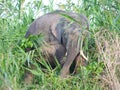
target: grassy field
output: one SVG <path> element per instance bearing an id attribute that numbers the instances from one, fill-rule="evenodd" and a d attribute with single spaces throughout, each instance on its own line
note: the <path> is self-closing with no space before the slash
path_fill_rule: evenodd
<path id="1" fill-rule="evenodd" d="M 119 90 L 120 88 L 120 1 L 118 0 L 78 0 L 78 4 L 74 4 L 71 0 L 66 0 L 67 2 L 66 4 L 62 4 L 62 3 L 58 5 L 59 9 L 62 9 L 66 11 L 72 11 L 86 15 L 88 17 L 90 24 L 90 37 L 88 41 L 86 41 L 86 44 L 84 48 L 87 52 L 87 57 L 88 55 L 89 59 L 87 66 L 80 67 L 79 69 L 79 73 L 70 77 L 71 78 L 61 79 L 59 76 L 60 69 L 59 64 L 55 69 L 51 69 L 49 65 L 45 65 L 46 69 L 46 73 L 42 71 L 40 66 L 39 65 L 39 64 L 32 60 L 34 55 L 35 55 L 34 52 L 29 53 L 25 53 L 24 49 L 29 46 L 33 46 L 33 38 L 29 40 L 24 37 L 29 25 L 37 15 L 41 10 L 44 14 L 51 11 L 55 10 L 53 2 L 54 2 L 54 0 L 50 0 L 50 4 L 48 5 L 44 5 L 41 0 L 34 0 L 29 3 L 25 6 L 24 5 L 25 0 L 0 0 L 0 90 Z M 34 74 L 34 78 L 33 83 L 28 85 L 24 83 L 24 73 L 27 68 L 30 72 Z M 34 71 L 29 68 L 25 67 L 25 61 L 27 60 L 31 62 L 37 67 Z"/>

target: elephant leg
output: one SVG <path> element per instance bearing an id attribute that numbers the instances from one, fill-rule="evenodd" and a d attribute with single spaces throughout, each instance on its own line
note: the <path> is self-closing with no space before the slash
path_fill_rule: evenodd
<path id="1" fill-rule="evenodd" d="M 25 84 L 31 84 L 33 80 L 34 75 L 30 72 L 26 70 L 25 72 L 24 79 Z"/>
<path id="2" fill-rule="evenodd" d="M 40 60 L 36 62 L 40 63 L 39 62 L 41 59 L 41 55 L 40 57 L 38 53 L 41 52 L 41 54 L 45 61 L 46 59 L 46 62 L 49 62 L 53 69 L 54 66 L 55 68 L 55 60 L 53 55 L 54 55 L 56 51 L 55 46 L 56 45 L 51 45 L 47 46 L 42 47 L 44 46 L 42 46 L 36 50 L 34 49 L 36 54 L 38 54 L 38 56 L 36 56 L 32 59 L 36 60 Z M 33 74 L 28 70 L 26 68 L 24 76 L 24 82 L 27 84 L 31 84 L 33 80 L 34 76 L 34 74 Z M 31 63 L 28 64 L 28 62 L 26 60 L 25 67 L 29 68 L 28 67 L 32 70 L 36 70 L 37 67 Z M 44 69 L 45 67 L 44 66 L 40 64 Z M 28 54 L 30 50 L 31 52 L 31 49 L 29 49 Z"/>
<path id="3" fill-rule="evenodd" d="M 48 62 L 50 62 L 50 64 L 52 65 L 52 64 L 55 64 L 56 62 L 55 60 L 57 59 L 59 63 L 61 64 L 61 66 L 64 64 L 62 62 L 64 62 L 62 61 L 63 60 L 63 58 L 65 56 L 66 50 L 64 46 L 58 43 L 52 43 L 52 44 L 49 44 L 49 46 L 47 47 L 42 48 L 42 53 L 45 53 L 46 55 L 48 55 L 47 59 L 48 58 Z M 52 56 L 53 58 L 51 58 Z M 57 58 L 55 59 L 55 58 Z M 53 59 L 54 59 L 54 60 Z"/>
<path id="4" fill-rule="evenodd" d="M 46 62 L 50 63 L 50 64 L 52 67 L 53 69 L 57 64 L 55 60 L 57 59 L 58 61 L 61 65 L 62 67 L 62 62 L 63 58 L 65 55 L 66 51 L 65 47 L 62 47 L 64 46 L 58 43 L 51 43 L 53 44 L 49 44 L 48 46 L 41 47 L 42 49 L 41 48 L 41 53 L 42 53 L 46 61 Z M 34 75 L 29 71 L 27 70 L 25 70 L 25 74 L 24 79 L 25 83 L 28 84 L 32 83 Z M 31 70 L 32 69 L 34 69 L 35 71 L 36 67 L 32 64 L 30 63 Z M 26 64 L 28 67 L 27 63 Z M 56 59 L 55 58 L 56 56 Z"/>
<path id="5" fill-rule="evenodd" d="M 27 70 L 25 70 L 24 79 L 25 84 L 31 84 L 33 80 L 34 75 L 29 71 Z M 27 60 L 25 64 L 27 68 L 28 67 L 30 66 L 30 68 L 35 70 L 37 68 L 31 63 L 30 62 L 28 66 Z"/>
<path id="6" fill-rule="evenodd" d="M 65 57 L 66 51 L 65 47 L 62 45 L 60 44 L 56 46 L 56 51 L 55 55 L 57 59 L 61 66 L 63 66 L 64 62 L 64 59 L 63 58 Z"/>
<path id="7" fill-rule="evenodd" d="M 76 71 L 79 64 L 78 64 L 80 60 L 80 56 L 79 58 L 80 54 L 78 54 L 75 58 L 71 66 L 70 67 L 70 72 L 71 74 L 75 74 Z"/>
<path id="8" fill-rule="evenodd" d="M 76 74 L 78 73 L 78 68 L 81 66 L 85 66 L 86 65 L 86 61 L 80 54 L 80 52 L 75 58 L 74 63 L 75 61 L 75 66 L 73 72 L 71 73 Z"/>

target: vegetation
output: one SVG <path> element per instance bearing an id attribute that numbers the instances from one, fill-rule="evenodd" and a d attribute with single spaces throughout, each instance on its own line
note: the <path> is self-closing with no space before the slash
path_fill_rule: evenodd
<path id="1" fill-rule="evenodd" d="M 35 53 L 33 52 L 29 53 L 25 53 L 24 49 L 28 46 L 32 47 L 33 45 L 33 39 L 37 39 L 35 38 L 25 39 L 24 36 L 30 23 L 33 21 L 34 17 L 38 16 L 37 14 L 40 12 L 46 13 L 55 10 L 53 6 L 54 6 L 54 4 L 55 0 L 49 0 L 50 4 L 48 5 L 44 5 L 42 1 L 43 0 L 35 0 L 31 1 L 25 5 L 25 0 L 0 0 L 0 90 L 56 90 L 111 90 L 109 89 L 115 90 L 119 90 L 120 86 L 120 1 L 118 0 L 76 0 L 79 2 L 75 5 L 72 0 L 66 0 L 67 3 L 65 4 L 62 3 L 58 5 L 59 8 L 64 10 L 67 11 L 72 11 L 85 14 L 88 18 L 90 23 L 90 37 L 88 41 L 86 41 L 86 44 L 84 48 L 87 52 L 87 56 L 89 57 L 88 65 L 87 66 L 83 66 L 79 68 L 79 73 L 70 77 L 71 78 L 61 79 L 59 76 L 60 69 L 59 64 L 55 69 L 51 69 L 50 66 L 43 63 L 43 64 L 46 68 L 47 66 L 46 73 L 42 71 L 40 66 L 36 62 L 32 60 Z M 30 72 L 34 74 L 34 80 L 32 84 L 28 85 L 24 83 L 24 73 L 27 68 Z M 34 71 L 29 68 L 25 67 L 25 61 L 27 60 L 31 62 L 37 67 Z"/>

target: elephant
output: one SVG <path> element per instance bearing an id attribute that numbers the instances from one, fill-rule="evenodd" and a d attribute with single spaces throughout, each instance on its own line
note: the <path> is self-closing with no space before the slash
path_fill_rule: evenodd
<path id="1" fill-rule="evenodd" d="M 29 27 L 27 32 L 26 33 L 25 37 L 27 38 L 31 35 L 38 35 L 43 34 L 44 36 L 44 40 L 48 45 L 47 47 L 47 45 L 42 48 L 42 52 L 48 53 L 50 57 L 51 54 L 52 55 L 56 57 L 62 68 L 61 69 L 60 73 L 60 77 L 64 78 L 65 77 L 69 74 L 70 71 L 69 71 L 72 64 L 75 60 L 76 64 L 80 61 L 81 57 L 86 60 L 88 60 L 87 59 L 83 53 L 82 46 L 83 48 L 83 42 L 86 37 L 87 37 L 89 28 L 89 24 L 88 19 L 84 15 L 72 12 L 68 12 L 60 10 L 57 10 L 46 14 L 39 17 L 35 20 L 33 21 Z M 49 62 L 53 63 L 52 59 L 50 58 L 50 60 L 48 59 Z M 63 61 L 63 59 L 66 55 L 66 60 Z M 77 66 L 78 65 L 74 66 L 77 67 Z"/>

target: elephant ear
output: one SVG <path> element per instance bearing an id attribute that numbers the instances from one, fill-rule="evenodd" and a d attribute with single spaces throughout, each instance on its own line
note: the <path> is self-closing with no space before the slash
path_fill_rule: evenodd
<path id="1" fill-rule="evenodd" d="M 54 38 L 58 40 L 59 42 L 60 43 L 61 43 L 61 39 L 62 29 L 62 25 L 59 23 L 54 23 L 50 26 L 50 30 Z"/>

